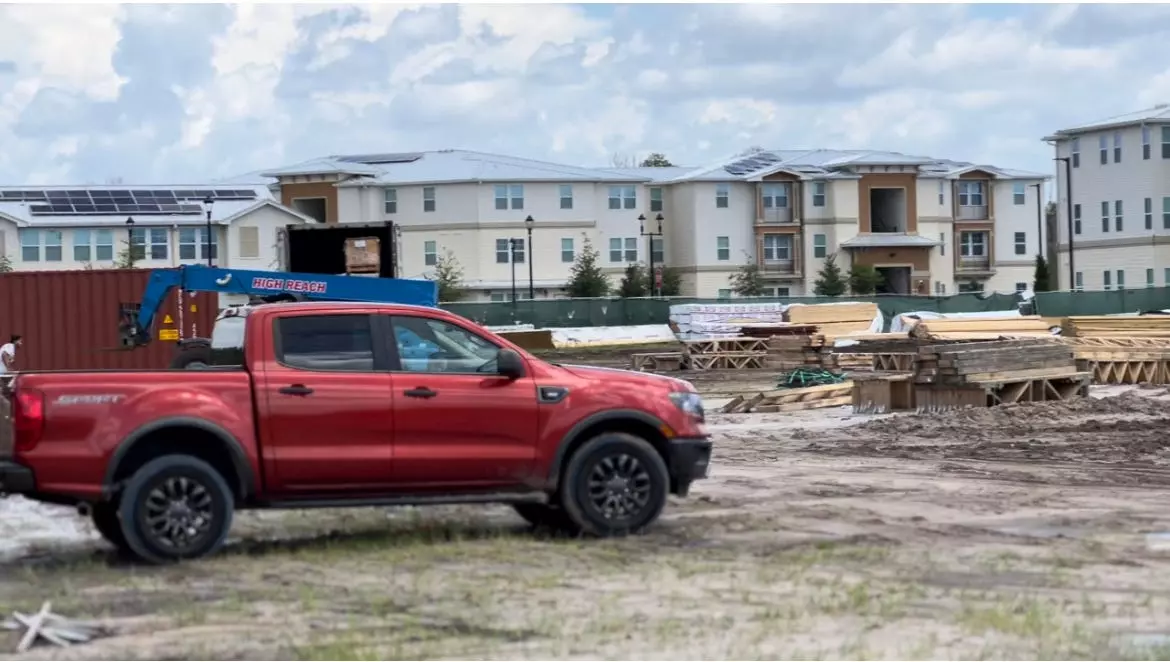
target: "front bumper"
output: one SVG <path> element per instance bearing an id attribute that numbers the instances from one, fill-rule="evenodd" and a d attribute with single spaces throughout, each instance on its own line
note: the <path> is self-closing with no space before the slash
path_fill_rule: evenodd
<path id="1" fill-rule="evenodd" d="M 33 471 L 29 468 L 14 462 L 0 460 L 0 495 L 9 494 L 26 494 L 35 491 L 35 479 Z"/>
<path id="2" fill-rule="evenodd" d="M 707 478 L 712 446 L 712 442 L 707 438 L 675 438 L 670 441 L 670 458 L 669 467 L 675 494 L 684 495 L 692 481 Z"/>

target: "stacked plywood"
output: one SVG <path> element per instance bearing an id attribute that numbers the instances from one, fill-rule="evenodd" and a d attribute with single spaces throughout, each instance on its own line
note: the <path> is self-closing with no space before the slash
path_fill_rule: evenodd
<path id="1" fill-rule="evenodd" d="M 991 340 L 1003 338 L 1051 337 L 1052 333 L 1047 322 L 1038 316 L 1011 316 L 999 318 L 928 319 L 919 321 L 910 332 L 911 336 L 922 339 L 939 340 Z"/>
<path id="2" fill-rule="evenodd" d="M 852 404 L 853 382 L 846 381 L 838 384 L 830 384 L 799 388 L 770 390 L 750 396 L 738 396 L 722 407 L 722 413 L 745 413 L 749 412 L 770 413 L 842 406 Z"/>
<path id="3" fill-rule="evenodd" d="M 1091 374 L 1079 369 L 1071 346 L 1051 339 L 1033 338 L 984 342 L 956 343 L 944 345 L 926 345 L 920 348 L 915 369 L 915 403 L 918 408 L 930 410 L 969 406 L 982 406 L 1027 401 L 1066 400 L 1073 397 L 1087 395 Z"/>
<path id="4" fill-rule="evenodd" d="M 1146 316 L 1078 316 L 1065 318 L 1062 327 L 1062 334 L 1069 337 L 1116 337 L 1139 338 L 1170 338 L 1170 315 L 1150 315 Z"/>
<path id="5" fill-rule="evenodd" d="M 867 332 L 878 314 L 877 304 L 866 302 L 806 305 L 791 305 L 785 313 L 785 320 L 794 324 L 815 324 L 819 333 L 830 339 L 847 335 Z"/>
<path id="6" fill-rule="evenodd" d="M 779 335 L 773 336 L 767 340 L 765 366 L 771 369 L 784 370 L 790 370 L 802 367 L 814 367 L 821 368 L 825 367 L 830 355 L 823 336 L 814 334 L 804 335 Z"/>

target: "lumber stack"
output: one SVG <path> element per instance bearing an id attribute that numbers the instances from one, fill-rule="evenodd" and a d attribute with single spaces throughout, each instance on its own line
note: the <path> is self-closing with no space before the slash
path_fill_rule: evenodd
<path id="1" fill-rule="evenodd" d="M 792 324 L 812 324 L 817 326 L 817 331 L 831 341 L 834 338 L 868 331 L 878 312 L 877 304 L 869 302 L 804 305 L 791 305 L 785 313 L 785 320 Z"/>
<path id="2" fill-rule="evenodd" d="M 1078 373 L 1074 350 L 1063 343 L 1041 338 L 980 342 L 924 345 L 919 348 L 916 370 L 916 382 L 959 386 L 974 383 L 987 383 L 1042 378 L 1067 377 Z"/>
<path id="3" fill-rule="evenodd" d="M 810 367 L 821 368 L 826 367 L 826 363 L 830 355 L 823 336 L 815 334 L 805 335 L 773 336 L 767 340 L 765 366 L 771 369 L 782 370 L 790 370 L 803 367 Z"/>
<path id="4" fill-rule="evenodd" d="M 925 319 L 918 322 L 909 334 L 916 338 L 931 340 L 993 340 L 1003 338 L 1051 337 L 1052 333 L 1047 322 L 1039 316 L 1007 316 L 1000 318 L 963 318 Z"/>
<path id="5" fill-rule="evenodd" d="M 1143 316 L 1076 316 L 1065 318 L 1062 324 L 1062 335 L 1070 337 L 1117 337 L 1140 338 L 1170 338 L 1170 315 L 1147 315 Z"/>
<path id="6" fill-rule="evenodd" d="M 815 324 L 766 323 L 744 324 L 740 329 L 740 335 L 744 337 L 759 338 L 769 338 L 775 336 L 789 336 L 812 335 L 818 331 Z"/>
<path id="7" fill-rule="evenodd" d="M 837 407 L 851 404 L 853 397 L 853 382 L 846 381 L 838 384 L 828 384 L 801 388 L 779 389 L 760 392 L 750 396 L 741 395 L 734 398 L 721 408 L 722 413 L 767 413 L 786 412 L 820 408 Z"/>

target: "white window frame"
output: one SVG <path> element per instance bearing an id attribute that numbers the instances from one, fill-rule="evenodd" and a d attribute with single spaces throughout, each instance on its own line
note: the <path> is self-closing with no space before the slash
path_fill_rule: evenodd
<path id="1" fill-rule="evenodd" d="M 572 210 L 574 205 L 573 192 L 573 186 L 570 184 L 560 184 L 558 189 L 559 193 L 559 208 L 563 210 Z"/>
<path id="2" fill-rule="evenodd" d="M 978 181 L 965 180 L 959 182 L 959 206 L 964 207 L 986 207 L 985 199 L 984 182 Z"/>
<path id="3" fill-rule="evenodd" d="M 424 213 L 435 212 L 437 208 L 436 193 L 436 188 L 432 186 L 422 188 L 422 209 Z"/>
<path id="4" fill-rule="evenodd" d="M 1122 133 L 1118 131 L 1113 132 L 1113 163 L 1120 163 L 1122 159 Z"/>
<path id="5" fill-rule="evenodd" d="M 1107 165 L 1109 161 L 1108 154 L 1109 151 L 1108 146 L 1109 144 L 1107 135 L 1103 133 L 1099 135 L 1099 165 Z"/>
<path id="6" fill-rule="evenodd" d="M 575 251 L 574 238 L 570 237 L 561 238 L 561 259 L 562 263 L 574 263 L 576 256 Z"/>
<path id="7" fill-rule="evenodd" d="M 1170 125 L 1164 125 L 1160 127 L 1161 149 L 1161 159 L 1170 159 Z"/>
<path id="8" fill-rule="evenodd" d="M 396 214 L 398 201 L 397 198 L 397 189 L 392 187 L 390 188 L 386 188 L 384 194 L 384 214 Z"/>
<path id="9" fill-rule="evenodd" d="M 1102 232 L 1107 234 L 1110 230 L 1110 221 L 1111 217 L 1110 210 L 1110 206 L 1108 201 L 1101 201 L 1101 210 Z"/>
<path id="10" fill-rule="evenodd" d="M 764 209 L 784 209 L 789 208 L 789 187 L 785 184 L 764 184 L 761 191 L 762 205 Z"/>
<path id="11" fill-rule="evenodd" d="M 763 253 L 765 262 L 787 262 L 792 260 L 792 235 L 772 233 L 763 235 Z M 786 237 L 788 241 L 782 241 Z"/>
<path id="12" fill-rule="evenodd" d="M 1013 205 L 1024 205 L 1026 202 L 1026 185 L 1022 182 L 1013 182 Z"/>
<path id="13" fill-rule="evenodd" d="M 1114 219 L 1115 223 L 1114 232 L 1122 232 L 1124 227 L 1123 218 L 1123 200 L 1116 200 L 1114 203 Z"/>
<path id="14" fill-rule="evenodd" d="M 22 262 L 37 262 L 41 261 L 41 245 L 40 230 L 36 229 L 23 228 L 18 231 L 21 248 L 21 258 Z"/>
<path id="15" fill-rule="evenodd" d="M 1074 290 L 1079 291 L 1083 290 L 1083 272 L 1079 271 L 1075 272 L 1074 285 Z"/>
<path id="16" fill-rule="evenodd" d="M 730 242 L 728 236 L 716 236 L 716 257 L 717 261 L 730 261 Z"/>
<path id="17" fill-rule="evenodd" d="M 1154 287 L 1155 283 L 1155 270 L 1152 268 L 1146 268 L 1146 287 Z"/>
<path id="18" fill-rule="evenodd" d="M 965 231 L 960 233 L 960 256 L 964 258 L 987 258 L 987 233 L 983 231 Z"/>
<path id="19" fill-rule="evenodd" d="M 652 187 L 649 189 L 650 211 L 653 212 L 660 212 L 664 210 L 663 197 L 663 187 Z"/>
<path id="20" fill-rule="evenodd" d="M 813 182 L 812 203 L 813 207 L 825 207 L 827 198 L 826 192 L 827 188 L 825 182 Z"/>
<path id="21" fill-rule="evenodd" d="M 940 256 L 946 256 L 946 245 L 947 247 L 946 233 L 941 231 L 939 235 L 940 239 Z"/>
<path id="22" fill-rule="evenodd" d="M 494 188 L 495 210 L 520 210 L 524 209 L 524 189 L 523 184 L 495 184 Z"/>
<path id="23" fill-rule="evenodd" d="M 715 207 L 722 209 L 729 208 L 730 184 L 726 182 L 716 183 L 715 194 Z"/>
<path id="24" fill-rule="evenodd" d="M 147 258 L 151 260 L 167 260 L 169 255 L 169 232 L 167 228 L 156 228 L 149 228 L 147 235 L 148 245 Z"/>
<path id="25" fill-rule="evenodd" d="M 60 230 L 44 230 L 44 261 L 49 262 L 59 262 L 63 261 L 63 232 Z"/>
<path id="26" fill-rule="evenodd" d="M 113 260 L 115 255 L 114 248 L 113 231 L 108 229 L 99 229 L 94 234 L 94 255 L 96 261 L 102 261 Z"/>
<path id="27" fill-rule="evenodd" d="M 945 206 L 945 180 L 939 178 L 938 183 L 938 202 L 939 206 Z"/>
<path id="28" fill-rule="evenodd" d="M 179 230 L 178 244 L 180 261 L 187 260 L 208 260 L 206 227 L 186 227 Z M 214 231 L 211 236 L 211 259 L 218 259 L 218 239 Z M 184 246 L 191 247 L 192 251 L 197 257 L 186 257 L 183 253 Z"/>
<path id="29" fill-rule="evenodd" d="M 1111 281 L 1112 277 L 1112 273 L 1108 270 L 1103 270 L 1103 290 L 1112 290 L 1112 285 Z"/>
<path id="30" fill-rule="evenodd" d="M 1144 228 L 1148 230 L 1153 229 L 1152 216 L 1153 218 L 1152 207 L 1152 198 L 1144 198 L 1143 206 L 1144 224 Z"/>
<path id="31" fill-rule="evenodd" d="M 613 210 L 619 210 L 624 209 L 629 210 L 636 209 L 637 205 L 637 191 L 636 186 L 631 185 L 608 186 L 608 209 Z"/>
<path id="32" fill-rule="evenodd" d="M 437 241 L 433 240 L 425 240 L 423 248 L 424 260 L 424 266 L 437 266 Z"/>
<path id="33" fill-rule="evenodd" d="M 1027 245 L 1026 232 L 1015 232 L 1013 237 L 1014 241 L 1014 251 L 1016 255 L 1027 255 Z"/>
<path id="34" fill-rule="evenodd" d="M 89 262 L 93 260 L 92 239 L 91 230 L 85 229 L 76 229 L 72 231 L 73 260 L 79 262 Z"/>
<path id="35" fill-rule="evenodd" d="M 1124 289 L 1125 285 L 1125 271 L 1122 269 L 1117 269 L 1116 272 L 1116 286 L 1118 290 Z"/>
<path id="36" fill-rule="evenodd" d="M 1166 196 L 1162 198 L 1162 211 L 1163 229 L 1170 229 L 1170 196 Z"/>
<path id="37" fill-rule="evenodd" d="M 1078 235 L 1082 234 L 1082 210 L 1081 205 L 1078 203 L 1073 205 L 1074 235 Z"/>
<path id="38" fill-rule="evenodd" d="M 651 260 L 656 265 L 660 265 L 665 264 L 664 246 L 663 237 L 651 237 Z"/>
<path id="39" fill-rule="evenodd" d="M 728 288 L 722 288 L 717 290 L 717 299 L 728 299 L 732 298 L 732 290 Z"/>
<path id="40" fill-rule="evenodd" d="M 1029 285 L 1025 282 L 1016 282 L 1015 285 L 1015 291 L 1018 293 L 1027 291 Z"/>
<path id="41" fill-rule="evenodd" d="M 1149 125 L 1144 125 L 1141 127 L 1142 145 L 1142 155 L 1143 160 L 1149 160 L 1151 157 L 1151 131 Z"/>
<path id="42" fill-rule="evenodd" d="M 1071 164 L 1073 168 L 1079 168 L 1080 162 L 1080 142 L 1079 137 L 1074 137 L 1070 142 L 1070 152 Z"/>
<path id="43" fill-rule="evenodd" d="M 823 258 L 827 257 L 827 234 L 813 234 L 813 258 Z"/>

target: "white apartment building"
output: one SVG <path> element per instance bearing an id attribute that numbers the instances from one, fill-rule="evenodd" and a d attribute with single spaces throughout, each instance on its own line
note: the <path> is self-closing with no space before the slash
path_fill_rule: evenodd
<path id="1" fill-rule="evenodd" d="M 1058 269 L 1060 289 L 1102 290 L 1170 285 L 1170 105 L 1160 104 L 1152 108 L 1062 130 L 1043 138 L 1054 146 L 1056 154 L 1058 225 Z M 1070 270 L 1070 236 L 1073 266 Z"/>
<path id="2" fill-rule="evenodd" d="M 140 258 L 134 265 L 141 268 L 162 268 L 194 263 L 207 264 L 209 253 L 215 265 L 260 270 L 280 269 L 283 233 L 288 225 L 315 221 L 277 203 L 265 185 L 139 186 L 102 186 L 0 187 L 0 251 L 13 270 L 72 270 L 92 268 L 112 268 L 132 241 Z M 208 210 L 211 229 L 208 243 Z"/>
<path id="3" fill-rule="evenodd" d="M 277 179 L 281 202 L 325 223 L 395 222 L 399 229 L 400 276 L 428 276 L 439 256 L 449 249 L 459 261 L 473 300 L 505 300 L 510 296 L 513 270 L 519 297 L 527 295 L 530 267 L 536 297 L 559 297 L 584 240 L 591 241 L 616 285 L 627 264 L 640 261 L 666 264 L 681 272 L 684 296 L 731 296 L 730 278 L 745 262 L 759 264 L 771 295 L 788 296 L 810 294 L 826 256 L 835 253 L 843 270 L 855 263 L 872 265 L 886 276 L 885 290 L 897 293 L 942 294 L 968 290 L 1014 291 L 1030 286 L 1034 259 L 1041 247 L 1039 206 L 1046 175 L 888 152 L 815 150 L 762 152 L 728 159 L 705 168 L 583 168 L 468 151 L 446 150 L 432 152 L 327 157 L 263 173 Z M 643 235 L 657 230 L 657 216 L 663 216 L 661 238 Z M 531 217 L 531 245 L 525 221 Z M 511 240 L 520 248 L 512 258 Z"/>

